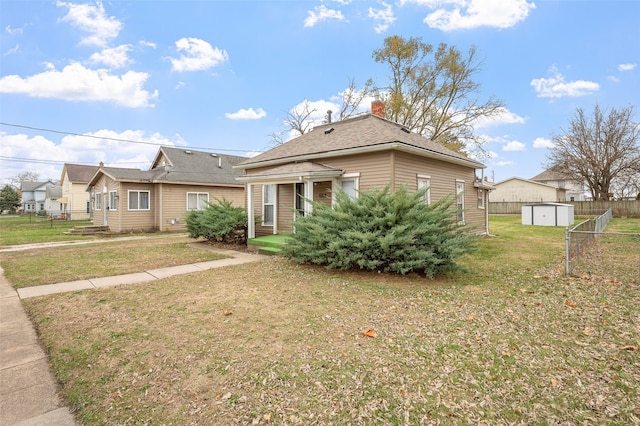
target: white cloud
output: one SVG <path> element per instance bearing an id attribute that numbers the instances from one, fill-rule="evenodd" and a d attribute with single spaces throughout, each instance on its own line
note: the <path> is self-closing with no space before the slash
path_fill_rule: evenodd
<path id="1" fill-rule="evenodd" d="M 531 10 L 535 9 L 535 3 L 524 0 L 401 0 L 399 5 L 403 6 L 408 3 L 413 3 L 435 9 L 424 18 L 424 22 L 431 27 L 445 31 L 464 29 L 471 29 L 479 27 L 510 28 L 526 18 Z"/>
<path id="2" fill-rule="evenodd" d="M 478 129 L 507 124 L 524 124 L 526 121 L 526 119 L 512 112 L 505 108 L 500 108 L 497 114 L 491 117 L 480 117 L 474 125 L 474 129 Z"/>
<path id="3" fill-rule="evenodd" d="M 502 148 L 503 151 L 524 151 L 526 148 L 525 144 L 522 143 L 514 140 L 509 142 L 505 145 Z"/>
<path id="4" fill-rule="evenodd" d="M 17 28 L 13 28 L 9 25 L 8 24 L 5 28 L 5 32 L 10 35 L 16 35 L 23 34 L 23 27 Z"/>
<path id="5" fill-rule="evenodd" d="M 90 58 L 90 62 L 96 64 L 102 64 L 114 69 L 121 68 L 132 62 L 127 53 L 132 49 L 131 45 L 121 45 L 113 48 L 106 48 L 99 52 L 92 54 Z"/>
<path id="6" fill-rule="evenodd" d="M 139 42 L 139 45 L 153 48 L 154 49 L 158 48 L 157 47 L 156 43 L 145 41 L 144 40 Z"/>
<path id="7" fill-rule="evenodd" d="M 212 47 L 207 41 L 195 38 L 180 38 L 175 44 L 178 52 L 182 52 L 179 58 L 169 58 L 172 64 L 172 69 L 179 72 L 188 71 L 202 71 L 216 66 L 228 60 L 228 56 L 227 51 Z"/>
<path id="8" fill-rule="evenodd" d="M 3 54 L 3 56 L 8 56 L 16 53 L 19 52 L 20 48 L 19 44 L 17 44 L 14 46 L 15 47 L 8 50 L 8 51 Z"/>
<path id="9" fill-rule="evenodd" d="M 618 77 L 611 75 L 607 76 L 607 77 L 611 82 L 615 83 L 619 83 L 621 81 Z"/>
<path id="10" fill-rule="evenodd" d="M 68 7 L 68 13 L 64 17 L 59 19 L 59 22 L 68 22 L 72 25 L 91 35 L 82 40 L 81 44 L 100 46 L 104 46 L 111 40 L 117 37 L 123 27 L 122 23 L 112 16 L 107 16 L 103 5 L 101 1 L 96 1 L 95 5 L 87 4 L 77 4 L 58 1 L 57 7 Z"/>
<path id="11" fill-rule="evenodd" d="M 308 11 L 308 16 L 304 22 L 304 27 L 311 27 L 315 26 L 319 22 L 334 19 L 336 20 L 348 22 L 344 16 L 341 11 L 333 9 L 328 9 L 324 4 L 319 6 L 315 7 L 313 11 Z"/>
<path id="12" fill-rule="evenodd" d="M 128 107 L 147 107 L 152 106 L 151 101 L 157 98 L 157 92 L 151 93 L 142 89 L 148 77 L 147 73 L 129 71 L 120 76 L 110 74 L 104 70 L 95 70 L 89 69 L 78 63 L 73 63 L 58 71 L 49 64 L 45 72 L 24 78 L 16 75 L 10 75 L 0 78 L 0 93 L 24 93 L 32 97 L 53 98 L 71 101 L 102 101 L 111 102 Z"/>
<path id="13" fill-rule="evenodd" d="M 243 155 L 249 158 L 252 158 L 257 156 L 263 153 L 263 151 L 248 151 Z"/>
<path id="14" fill-rule="evenodd" d="M 550 71 L 553 75 L 549 78 L 543 78 L 533 79 L 530 84 L 534 87 L 537 93 L 537 97 L 559 98 L 567 96 L 572 97 L 585 96 L 597 92 L 600 88 L 599 84 L 595 82 L 580 80 L 565 82 L 564 76 L 557 71 L 555 67 L 551 67 Z"/>
<path id="15" fill-rule="evenodd" d="M 514 163 L 513 161 L 499 161 L 495 163 L 496 166 L 501 167 L 511 165 L 515 164 Z"/>
<path id="16" fill-rule="evenodd" d="M 537 149 L 544 148 L 554 148 L 555 146 L 554 142 L 551 140 L 545 138 L 539 137 L 533 141 L 533 147 Z"/>
<path id="17" fill-rule="evenodd" d="M 617 68 L 619 72 L 620 71 L 623 72 L 626 71 L 630 71 L 636 68 L 637 64 L 627 63 L 625 64 L 619 64 Z"/>
<path id="18" fill-rule="evenodd" d="M 268 115 L 261 107 L 254 111 L 252 107 L 248 109 L 241 109 L 236 112 L 232 113 L 226 113 L 225 116 L 226 118 L 234 120 L 257 120 L 265 117 Z"/>
<path id="19" fill-rule="evenodd" d="M 386 31 L 393 22 L 397 19 L 394 15 L 394 13 L 390 5 L 384 2 L 382 2 L 383 9 L 374 10 L 371 6 L 368 10 L 368 17 L 373 19 L 377 23 L 374 29 L 376 33 L 382 33 Z"/>

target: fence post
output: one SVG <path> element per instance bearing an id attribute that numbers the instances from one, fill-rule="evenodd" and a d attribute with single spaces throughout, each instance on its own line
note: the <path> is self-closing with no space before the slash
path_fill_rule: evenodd
<path id="1" fill-rule="evenodd" d="M 565 253 L 566 263 L 565 270 L 566 276 L 572 275 L 571 274 L 571 260 L 570 245 L 571 247 L 570 238 L 570 232 L 568 227 L 566 227 L 565 230 Z"/>

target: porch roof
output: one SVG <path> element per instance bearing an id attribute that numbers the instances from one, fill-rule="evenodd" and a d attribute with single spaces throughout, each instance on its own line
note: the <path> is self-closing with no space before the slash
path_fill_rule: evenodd
<path id="1" fill-rule="evenodd" d="M 305 162 L 291 163 L 275 167 L 256 173 L 239 177 L 237 180 L 250 183 L 255 182 L 291 180 L 297 181 L 303 178 L 329 179 L 343 175 L 344 170 L 317 163 L 306 161 Z"/>

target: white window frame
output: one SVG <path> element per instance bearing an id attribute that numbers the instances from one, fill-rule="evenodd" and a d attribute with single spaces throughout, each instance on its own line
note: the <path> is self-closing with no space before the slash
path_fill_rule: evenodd
<path id="1" fill-rule="evenodd" d="M 276 218 L 276 211 L 277 189 L 277 184 L 262 184 L 262 213 L 261 222 L 262 226 L 275 226 Z M 272 221 L 270 222 L 266 222 L 265 219 L 267 216 L 266 211 L 268 207 L 271 207 L 272 211 L 271 213 Z M 273 191 L 273 200 L 267 200 L 267 193 L 271 187 Z"/>
<path id="2" fill-rule="evenodd" d="M 108 209 L 111 211 L 116 211 L 117 209 L 117 203 L 116 199 L 117 191 L 113 190 L 111 191 L 109 191 L 109 202 Z"/>
<path id="3" fill-rule="evenodd" d="M 95 192 L 95 209 L 96 211 L 100 211 L 102 208 L 102 194 L 101 192 L 97 192 L 96 194 Z"/>
<path id="4" fill-rule="evenodd" d="M 208 207 L 209 199 L 209 192 L 186 192 L 186 203 L 187 211 L 198 210 L 203 210 Z M 196 207 L 191 209 L 189 202 L 189 196 L 196 196 Z"/>
<path id="5" fill-rule="evenodd" d="M 478 188 L 478 209 L 485 209 L 486 198 L 485 196 L 486 192 L 484 189 L 480 188 Z"/>
<path id="6" fill-rule="evenodd" d="M 425 193 L 423 199 L 427 205 L 431 205 L 431 177 L 428 175 L 424 175 L 418 174 L 417 177 L 417 185 L 418 191 L 426 186 L 428 188 Z"/>
<path id="7" fill-rule="evenodd" d="M 127 210 L 132 211 L 150 211 L 150 190 L 129 190 L 127 193 Z M 147 194 L 147 208 L 140 208 L 140 200 L 141 200 L 140 196 L 143 192 Z M 137 204 L 136 208 L 131 208 L 131 197 L 133 193 L 137 193 Z"/>
<path id="8" fill-rule="evenodd" d="M 348 174 L 343 174 L 339 180 L 339 186 L 344 192 L 344 182 L 353 182 L 353 188 L 354 192 L 353 196 L 350 194 L 346 194 L 352 199 L 357 199 L 359 195 L 359 181 L 360 173 L 346 173 Z"/>
<path id="9" fill-rule="evenodd" d="M 465 207 L 464 198 L 464 194 L 465 180 L 456 180 L 455 185 L 456 193 L 455 191 L 456 197 L 456 212 L 457 216 L 458 224 L 465 224 L 465 213 L 464 211 Z"/>

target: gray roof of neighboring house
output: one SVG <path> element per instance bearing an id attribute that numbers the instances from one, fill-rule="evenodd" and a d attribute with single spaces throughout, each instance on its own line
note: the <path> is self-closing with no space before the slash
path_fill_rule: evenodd
<path id="1" fill-rule="evenodd" d="M 21 191 L 34 191 L 39 188 L 43 186 L 48 184 L 50 185 L 54 185 L 53 182 L 49 181 L 43 181 L 45 182 L 37 181 L 22 181 L 20 187 Z"/>
<path id="2" fill-rule="evenodd" d="M 177 148 L 161 147 L 153 163 L 153 169 L 144 171 L 139 169 L 108 167 L 99 168 L 89 181 L 91 185 L 101 171 L 113 179 L 119 181 L 154 183 L 189 183 L 213 185 L 231 185 L 238 186 L 243 185 L 235 179 L 245 173 L 232 167 L 247 158 L 245 157 L 221 154 L 215 154 L 183 148 Z M 162 152 L 170 164 L 158 164 Z"/>
<path id="3" fill-rule="evenodd" d="M 62 198 L 62 188 L 60 185 L 56 184 L 52 186 L 47 186 L 45 196 L 49 199 L 55 199 Z"/>
<path id="4" fill-rule="evenodd" d="M 258 156 L 248 159 L 239 165 L 239 168 L 252 168 L 301 159 L 307 160 L 350 153 L 359 150 L 363 151 L 379 149 L 383 149 L 391 144 L 395 144 L 400 147 L 411 148 L 417 153 L 421 151 L 426 156 L 435 156 L 445 161 L 467 164 L 471 167 L 482 168 L 482 164 L 461 154 L 451 150 L 416 133 L 411 132 L 401 124 L 395 123 L 372 114 L 365 114 L 353 118 L 317 126 L 311 131 L 274 148 Z"/>
<path id="5" fill-rule="evenodd" d="M 554 166 L 531 178 L 531 180 L 538 181 L 546 181 L 563 180 L 572 179 L 564 173 L 563 169 L 559 166 Z"/>
<path id="6" fill-rule="evenodd" d="M 88 183 L 94 175 L 99 168 L 98 166 L 82 165 L 77 164 L 65 163 L 63 168 L 66 169 L 67 179 L 72 183 Z"/>

